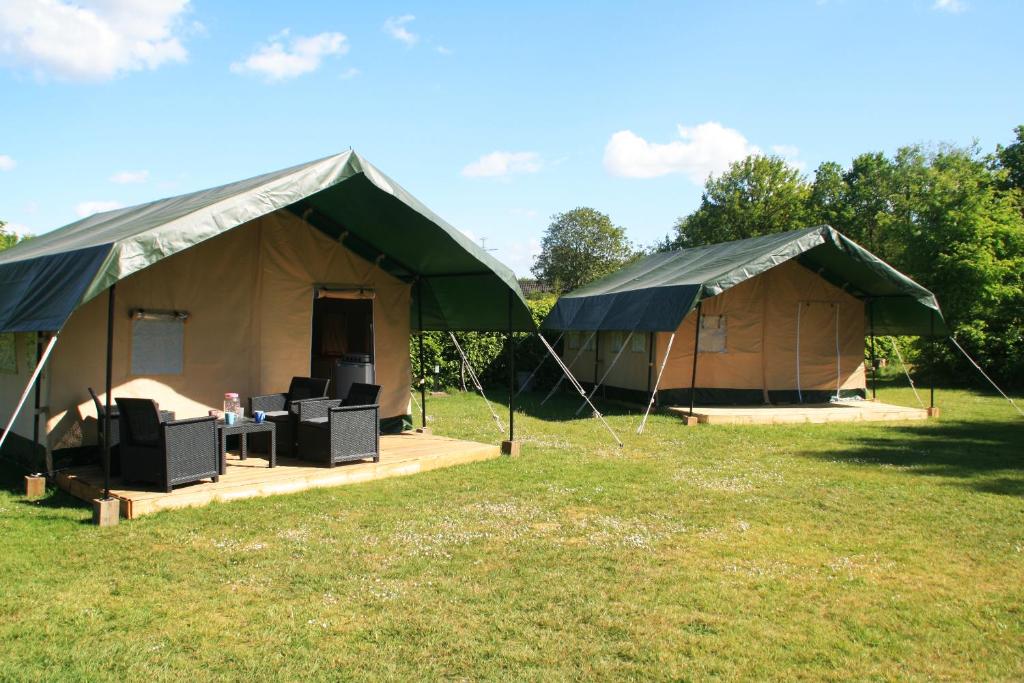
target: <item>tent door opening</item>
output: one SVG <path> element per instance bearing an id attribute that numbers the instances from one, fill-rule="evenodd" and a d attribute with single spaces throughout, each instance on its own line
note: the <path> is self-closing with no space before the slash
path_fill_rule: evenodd
<path id="1" fill-rule="evenodd" d="M 369 290 L 352 290 L 316 289 L 312 319 L 311 376 L 330 379 L 330 393 L 333 398 L 345 398 L 353 382 L 375 383 L 374 325 L 373 320 L 373 292 Z"/>
<path id="2" fill-rule="evenodd" d="M 841 371 L 838 344 L 839 303 L 823 301 L 799 301 L 797 315 L 795 374 L 798 401 L 803 404 L 807 399 L 805 391 L 837 388 Z"/>

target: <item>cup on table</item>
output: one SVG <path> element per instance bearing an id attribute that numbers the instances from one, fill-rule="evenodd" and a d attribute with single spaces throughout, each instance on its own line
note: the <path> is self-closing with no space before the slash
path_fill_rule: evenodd
<path id="1" fill-rule="evenodd" d="M 225 412 L 224 417 L 225 423 L 228 425 L 234 425 L 238 417 L 236 413 L 232 412 Z"/>
<path id="2" fill-rule="evenodd" d="M 256 423 L 263 423 L 265 420 L 265 412 L 260 410 L 255 410 L 257 411 L 253 411 L 253 418 Z"/>

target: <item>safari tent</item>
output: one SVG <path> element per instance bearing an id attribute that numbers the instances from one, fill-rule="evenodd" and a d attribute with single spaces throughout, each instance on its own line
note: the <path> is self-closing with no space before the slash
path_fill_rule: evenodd
<path id="1" fill-rule="evenodd" d="M 645 401 L 655 391 L 661 404 L 749 404 L 828 402 L 833 397 L 865 396 L 865 336 L 946 334 L 945 324 L 934 295 L 832 228 L 820 226 L 785 233 L 651 255 L 615 273 L 560 298 L 542 326 L 563 334 L 563 358 L 579 379 L 604 385 L 609 395 Z"/>
<path id="2" fill-rule="evenodd" d="M 96 412 L 87 388 L 103 394 L 108 378 L 113 396 L 151 398 L 180 418 L 203 415 L 221 405 L 226 391 L 238 392 L 243 397 L 287 390 L 291 377 L 315 375 L 318 361 L 350 356 L 372 364 L 381 391 L 380 410 L 384 432 L 410 426 L 410 333 L 419 330 L 530 330 L 532 322 L 513 273 L 352 150 L 309 163 L 211 189 L 99 214 L 34 238 L 0 254 L 0 427 L 8 421 L 40 358 L 49 353 L 35 399 L 41 407 L 40 439 L 50 450 L 96 442 Z M 32 399 L 11 430 L 24 444 L 33 437 Z"/>

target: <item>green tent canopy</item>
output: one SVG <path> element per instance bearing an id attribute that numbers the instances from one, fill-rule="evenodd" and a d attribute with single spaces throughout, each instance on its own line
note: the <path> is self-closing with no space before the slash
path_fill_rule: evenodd
<path id="1" fill-rule="evenodd" d="M 514 273 L 352 150 L 334 156 L 222 186 L 131 207 L 97 214 L 27 241 L 0 253 L 0 333 L 60 330 L 74 310 L 120 280 L 199 243 L 281 209 L 291 211 L 316 228 L 399 279 L 413 284 L 413 297 L 421 297 L 423 329 L 458 330 L 532 330 L 534 326 Z M 411 329 L 419 330 L 419 315 L 414 303 Z"/>
<path id="2" fill-rule="evenodd" d="M 937 300 L 933 294 L 829 226 L 819 226 L 765 236 L 652 255 L 608 276 L 561 297 L 542 325 L 547 330 L 675 331 L 699 301 L 715 296 L 786 261 L 794 260 L 850 294 L 869 303 L 865 310 L 872 318 L 872 329 L 878 334 L 903 335 L 929 335 L 948 334 Z"/>

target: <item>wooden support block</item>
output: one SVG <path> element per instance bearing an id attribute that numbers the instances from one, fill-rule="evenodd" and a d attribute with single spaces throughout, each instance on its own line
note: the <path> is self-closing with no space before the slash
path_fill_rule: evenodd
<path id="1" fill-rule="evenodd" d="M 45 477 L 40 475 L 28 475 L 25 477 L 26 489 L 26 497 L 30 499 L 34 499 L 42 497 L 45 495 L 46 483 Z"/>
<path id="2" fill-rule="evenodd" d="M 940 408 L 936 407 L 932 407 L 927 409 L 927 413 L 928 417 L 940 417 L 941 413 Z"/>
<path id="3" fill-rule="evenodd" d="M 93 499 L 92 503 L 93 507 L 93 523 L 101 527 L 115 526 L 119 523 L 120 511 L 120 501 L 115 498 L 108 498 L 106 499 Z"/>
<path id="4" fill-rule="evenodd" d="M 521 442 L 515 441 L 503 440 L 501 446 L 501 454 L 509 456 L 518 456 L 521 452 Z"/>
<path id="5" fill-rule="evenodd" d="M 699 422 L 699 417 L 696 415 L 691 415 L 688 414 L 680 416 L 686 426 L 696 426 Z"/>

